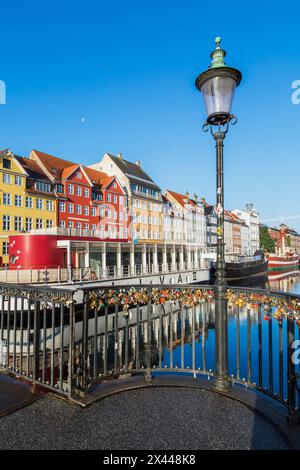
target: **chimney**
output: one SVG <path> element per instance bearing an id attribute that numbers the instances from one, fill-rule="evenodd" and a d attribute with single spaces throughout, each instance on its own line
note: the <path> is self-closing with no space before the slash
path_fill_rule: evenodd
<path id="1" fill-rule="evenodd" d="M 118 158 L 122 160 L 122 153 L 118 153 Z"/>
<path id="2" fill-rule="evenodd" d="M 141 162 L 142 161 L 138 160 L 134 163 L 138 166 L 141 167 Z"/>

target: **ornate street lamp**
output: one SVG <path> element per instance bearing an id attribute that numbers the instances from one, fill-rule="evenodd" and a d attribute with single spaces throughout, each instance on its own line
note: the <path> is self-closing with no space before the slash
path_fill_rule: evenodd
<path id="1" fill-rule="evenodd" d="M 224 246 L 224 199 L 223 176 L 223 141 L 228 131 L 229 123 L 235 124 L 237 120 L 235 116 L 231 114 L 231 108 L 235 90 L 241 80 L 242 76 L 240 72 L 236 69 L 226 66 L 224 59 L 226 52 L 220 48 L 221 37 L 215 38 L 216 48 L 211 54 L 212 62 L 208 69 L 197 77 L 195 84 L 203 95 L 207 114 L 207 118 L 202 130 L 206 132 L 210 129 L 212 135 L 216 143 L 216 149 L 217 191 L 216 195 L 217 203 L 216 207 L 217 219 L 217 253 L 215 291 L 215 333 L 216 367 L 214 388 L 224 391 L 229 389 L 230 385 L 228 373 L 228 335 L 227 308 L 225 296 L 226 292 Z"/>

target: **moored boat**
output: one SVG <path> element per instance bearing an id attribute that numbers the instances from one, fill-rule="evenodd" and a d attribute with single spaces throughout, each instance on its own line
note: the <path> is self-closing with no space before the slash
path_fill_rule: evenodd
<path id="1" fill-rule="evenodd" d="M 254 278 L 267 276 L 268 266 L 268 260 L 266 260 L 262 251 L 258 250 L 253 256 L 239 256 L 235 255 L 234 259 L 229 260 L 225 262 L 225 279 L 228 281 L 232 281 L 244 279 Z M 215 278 L 215 274 L 216 266 L 213 262 L 211 270 L 211 277 L 213 281 Z"/>
<path id="2" fill-rule="evenodd" d="M 299 273 L 299 256 L 298 254 L 286 252 L 285 254 L 270 254 L 268 258 L 268 275 L 271 277 L 279 277 L 283 274 L 290 275 Z"/>

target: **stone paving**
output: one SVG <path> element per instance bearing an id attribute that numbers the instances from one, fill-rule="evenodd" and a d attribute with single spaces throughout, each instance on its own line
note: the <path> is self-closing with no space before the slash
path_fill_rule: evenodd
<path id="1" fill-rule="evenodd" d="M 180 387 L 158 387 L 126 391 L 103 399 L 85 409 L 50 395 L 41 398 L 32 404 L 22 409 L 0 419 L 0 449 L 93 449 L 116 450 L 142 449 L 151 450 L 244 449 L 289 449 L 289 444 L 284 435 L 267 419 L 240 403 L 223 396 L 205 390 Z"/>

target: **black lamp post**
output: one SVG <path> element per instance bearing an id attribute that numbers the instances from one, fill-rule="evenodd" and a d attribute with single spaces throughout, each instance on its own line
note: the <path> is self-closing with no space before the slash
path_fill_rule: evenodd
<path id="1" fill-rule="evenodd" d="M 207 113 L 207 119 L 203 127 L 204 132 L 210 130 L 212 135 L 216 143 L 216 197 L 217 203 L 216 207 L 217 219 L 217 248 L 216 279 L 214 288 L 215 294 L 215 339 L 216 361 L 215 380 L 214 387 L 219 390 L 224 391 L 229 389 L 230 385 L 228 373 L 228 335 L 227 308 L 225 296 L 226 292 L 224 246 L 224 198 L 223 175 L 223 141 L 228 131 L 229 123 L 235 124 L 237 120 L 235 116 L 231 114 L 231 108 L 235 89 L 240 83 L 242 76 L 240 72 L 236 69 L 226 66 L 224 60 L 226 53 L 220 46 L 221 38 L 215 38 L 216 48 L 211 54 L 212 62 L 208 69 L 197 77 L 195 84 L 204 97 L 205 105 Z"/>

